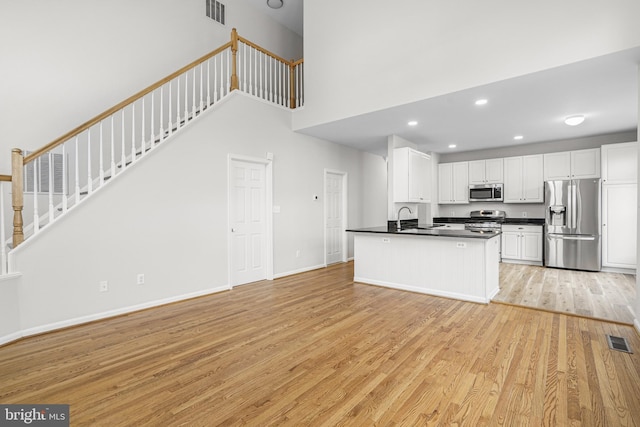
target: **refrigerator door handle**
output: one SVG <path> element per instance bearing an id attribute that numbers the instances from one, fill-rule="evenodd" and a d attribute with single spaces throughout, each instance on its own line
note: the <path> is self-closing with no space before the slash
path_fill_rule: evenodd
<path id="1" fill-rule="evenodd" d="M 570 185 L 571 189 L 571 205 L 572 209 L 571 210 L 571 228 L 575 230 L 577 227 L 577 215 L 578 211 L 577 200 L 577 185 L 573 180 Z"/>
<path id="2" fill-rule="evenodd" d="M 571 240 L 592 241 L 593 241 L 597 238 L 595 236 L 581 235 L 569 235 L 553 234 L 547 234 L 547 235 L 550 239 Z"/>

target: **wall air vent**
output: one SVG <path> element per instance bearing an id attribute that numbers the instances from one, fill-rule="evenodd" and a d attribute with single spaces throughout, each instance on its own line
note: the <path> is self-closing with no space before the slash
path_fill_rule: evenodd
<path id="1" fill-rule="evenodd" d="M 225 26 L 225 5 L 220 2 L 216 0 L 205 0 L 206 4 L 206 15 L 210 18 L 219 23 Z"/>
<path id="2" fill-rule="evenodd" d="M 53 182 L 52 188 L 54 194 L 65 194 L 63 186 L 64 181 L 63 176 L 65 169 L 63 165 L 63 154 L 51 153 L 48 155 L 44 155 L 25 165 L 24 176 L 24 193 L 34 193 L 34 180 L 35 182 L 35 192 L 40 193 L 48 193 L 50 187 L 49 183 L 51 177 Z M 25 150 L 23 154 L 27 155 L 31 152 Z M 50 170 L 50 163 L 53 163 L 53 170 Z M 34 166 L 36 168 L 35 181 L 34 178 Z"/>

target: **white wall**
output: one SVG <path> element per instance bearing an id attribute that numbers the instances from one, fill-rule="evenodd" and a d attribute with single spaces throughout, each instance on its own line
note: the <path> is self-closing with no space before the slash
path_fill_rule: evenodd
<path id="1" fill-rule="evenodd" d="M 267 152 L 273 153 L 273 204 L 281 207 L 281 213 L 274 213 L 274 274 L 279 275 L 323 265 L 324 259 L 323 200 L 313 201 L 311 196 L 323 194 L 324 168 L 348 172 L 348 227 L 361 227 L 364 219 L 375 218 L 369 211 L 379 209 L 376 197 L 362 197 L 362 194 L 386 194 L 386 180 L 380 176 L 382 159 L 339 145 L 291 132 L 291 111 L 262 102 L 236 92 L 227 100 L 204 114 L 126 172 L 57 223 L 14 251 L 15 268 L 22 273 L 18 290 L 21 328 L 29 333 L 142 306 L 154 301 L 165 301 L 187 295 L 196 295 L 226 288 L 229 280 L 227 276 L 227 159 L 228 153 L 264 158 Z M 109 282 L 109 292 L 98 293 L 98 283 L 104 280 Z M 146 274 L 146 284 L 134 284 L 137 273 Z"/>
<path id="2" fill-rule="evenodd" d="M 639 334 L 640 332 L 640 276 L 636 275 L 636 293 L 635 316 L 635 326 Z M 640 123 L 640 66 L 638 69 L 638 123 Z M 637 241 L 640 242 L 640 214 L 638 216 L 638 232 Z M 638 212 L 640 213 L 640 186 L 638 186 L 639 195 L 638 200 Z M 637 141 L 640 141 L 640 126 L 637 131 Z M 638 260 L 637 265 L 640 266 L 640 251 L 637 252 Z M 638 164 L 640 164 L 640 150 L 638 156 Z"/>
<path id="3" fill-rule="evenodd" d="M 4 134 L 0 141 L 0 174 L 10 174 L 10 151 L 13 147 L 32 149 L 40 147 L 230 40 L 231 28 L 236 27 L 240 35 L 286 58 L 300 58 L 302 54 L 302 38 L 248 5 L 246 0 L 226 0 L 227 24 L 223 26 L 206 17 L 204 0 L 115 0 L 107 1 L 85 0 L 15 0 L 0 2 L 0 67 L 2 74 L 0 81 L 0 128 Z"/>
<path id="4" fill-rule="evenodd" d="M 531 73 L 630 48 L 640 45 L 640 27 L 636 24 L 640 13 L 640 1 L 605 2 L 594 0 L 544 0 L 532 2 L 505 0 L 466 0 L 451 2 L 432 0 L 406 0 L 395 2 L 380 0 L 326 0 L 315 2 L 305 2 L 305 75 L 307 86 L 304 112 L 295 117 L 294 127 L 298 129 L 453 92 Z"/>

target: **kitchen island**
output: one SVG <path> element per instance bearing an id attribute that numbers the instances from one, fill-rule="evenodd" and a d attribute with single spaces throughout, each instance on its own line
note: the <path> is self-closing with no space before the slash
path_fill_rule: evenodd
<path id="1" fill-rule="evenodd" d="M 354 281 L 393 288 L 481 303 L 488 303 L 499 290 L 500 232 L 476 232 L 468 230 L 452 230 L 430 225 L 411 225 L 398 231 L 394 225 L 387 226 L 346 230 L 354 233 Z"/>

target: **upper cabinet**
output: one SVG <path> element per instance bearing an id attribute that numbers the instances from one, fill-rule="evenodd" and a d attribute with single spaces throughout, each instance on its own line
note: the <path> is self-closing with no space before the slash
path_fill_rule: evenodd
<path id="1" fill-rule="evenodd" d="M 442 163 L 438 165 L 439 178 L 438 185 L 439 190 L 438 201 L 441 204 L 456 204 L 469 203 L 468 196 L 468 186 L 469 162 L 457 162 L 455 163 Z"/>
<path id="2" fill-rule="evenodd" d="M 529 155 L 531 156 L 510 157 L 504 159 L 504 203 L 542 203 L 544 199 L 543 160 L 543 155 Z"/>
<path id="3" fill-rule="evenodd" d="M 601 146 L 602 156 L 602 180 L 603 184 L 628 184 L 637 182 L 637 162 L 638 142 L 628 142 L 630 143 L 610 144 Z"/>
<path id="4" fill-rule="evenodd" d="M 496 183 L 504 183 L 503 165 L 503 161 L 502 157 L 497 159 L 493 159 L 473 161 L 468 162 L 469 185 Z"/>
<path id="5" fill-rule="evenodd" d="M 393 188 L 394 192 L 393 194 L 394 202 L 403 203 L 426 203 L 431 201 L 431 182 L 430 178 L 431 164 L 431 159 L 429 155 L 407 147 L 394 149 L 394 157 Z"/>
<path id="6" fill-rule="evenodd" d="M 589 149 L 563 152 L 544 154 L 544 181 L 555 180 L 562 180 L 592 178 L 600 178 L 600 147 L 593 149 Z"/>

